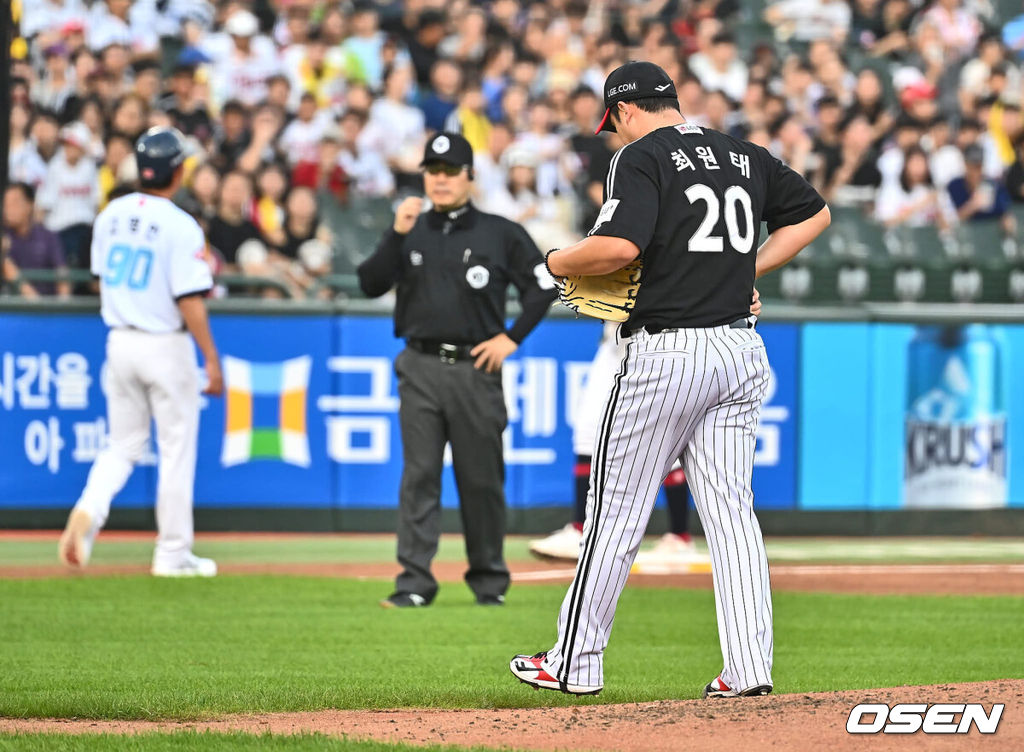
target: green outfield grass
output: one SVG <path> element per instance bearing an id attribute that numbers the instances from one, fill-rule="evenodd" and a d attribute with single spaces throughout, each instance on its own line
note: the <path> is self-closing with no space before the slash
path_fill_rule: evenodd
<path id="1" fill-rule="evenodd" d="M 178 732 L 174 733 L 149 733 L 136 735 L 86 734 L 75 736 L 56 734 L 38 734 L 0 735 L 0 752 L 189 752 L 193 750 L 204 752 L 298 752 L 454 752 L 484 752 L 481 747 L 419 746 L 369 741 L 354 741 L 317 734 L 283 735 L 254 735 L 239 733 L 211 733 Z"/>
<path id="2" fill-rule="evenodd" d="M 695 697 L 721 667 L 711 592 L 665 589 L 626 589 L 606 662 L 606 690 L 597 698 L 574 698 L 531 690 L 513 680 L 506 667 L 511 654 L 546 649 L 553 642 L 556 613 L 566 586 L 514 587 L 505 608 L 476 607 L 464 585 L 446 584 L 432 608 L 400 611 L 379 609 L 376 601 L 390 590 L 387 582 L 295 577 L 239 576 L 193 581 L 172 581 L 140 577 L 78 578 L 0 581 L 0 715 L 101 718 L 203 718 L 233 712 L 312 710 L 324 708 L 463 707 L 514 707 Z M 776 595 L 776 684 L 779 692 L 792 692 L 1024 677 L 1023 599 L 1007 597 L 905 597 L 780 593 Z"/>
<path id="3" fill-rule="evenodd" d="M 801 538 L 769 539 L 766 545 L 772 564 L 829 562 L 836 563 L 925 563 L 975 562 L 1024 563 L 1024 539 L 978 539 L 962 538 L 879 538 L 827 539 Z M 220 564 L 305 563 L 353 563 L 393 561 L 395 553 L 395 541 L 392 535 L 308 535 L 269 539 L 257 535 L 235 539 L 199 538 L 197 553 L 215 558 Z M 56 534 L 52 540 L 0 540 L 0 566 L 31 566 L 56 564 Z M 153 540 L 130 540 L 102 536 L 95 549 L 92 561 L 96 564 L 147 564 L 152 556 Z M 443 536 L 436 561 L 464 562 L 465 554 L 461 536 Z M 511 561 L 530 559 L 528 548 L 530 537 L 511 537 L 506 540 L 506 556 Z"/>

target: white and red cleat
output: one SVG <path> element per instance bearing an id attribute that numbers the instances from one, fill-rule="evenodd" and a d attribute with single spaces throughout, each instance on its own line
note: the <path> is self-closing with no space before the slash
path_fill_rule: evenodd
<path id="1" fill-rule="evenodd" d="M 525 655 L 516 655 L 510 663 L 510 670 L 521 682 L 532 686 L 536 689 L 549 689 L 575 695 L 596 695 L 602 690 L 604 686 L 586 686 L 570 684 L 560 681 L 549 673 L 543 666 L 543 662 L 546 656 L 546 651 L 531 656 Z"/>

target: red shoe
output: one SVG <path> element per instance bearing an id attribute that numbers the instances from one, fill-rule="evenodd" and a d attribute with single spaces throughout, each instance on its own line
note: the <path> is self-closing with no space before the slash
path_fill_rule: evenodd
<path id="1" fill-rule="evenodd" d="M 548 673 L 542 666 L 543 661 L 547 654 L 546 651 L 531 656 L 525 655 L 516 655 L 510 663 L 510 670 L 520 681 L 537 689 L 549 689 L 575 695 L 596 695 L 602 690 L 604 686 L 584 686 L 565 683 L 560 681 Z"/>
<path id="2" fill-rule="evenodd" d="M 718 676 L 704 688 L 703 695 L 704 699 L 719 697 L 732 697 L 761 696 L 770 694 L 773 689 L 771 685 L 757 685 L 740 691 L 736 691 L 732 689 Z"/>

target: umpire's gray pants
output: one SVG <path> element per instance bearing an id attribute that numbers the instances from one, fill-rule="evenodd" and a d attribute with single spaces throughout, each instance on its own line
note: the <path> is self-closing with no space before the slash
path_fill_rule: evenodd
<path id="1" fill-rule="evenodd" d="M 396 580 L 396 592 L 420 594 L 430 602 L 439 589 L 431 570 L 431 562 L 436 553 L 441 531 L 441 477 L 445 444 L 450 442 L 469 568 L 464 579 L 477 596 L 503 595 L 511 581 L 503 556 L 503 540 L 506 528 L 502 434 L 508 421 L 500 373 L 490 374 L 475 369 L 471 360 L 443 363 L 439 357 L 406 348 L 394 360 L 400 400 L 399 416 L 403 446 L 404 464 L 400 492 L 397 551 L 403 570 Z"/>

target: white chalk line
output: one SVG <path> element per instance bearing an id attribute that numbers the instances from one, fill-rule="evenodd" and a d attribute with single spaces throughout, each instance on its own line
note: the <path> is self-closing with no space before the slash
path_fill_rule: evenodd
<path id="1" fill-rule="evenodd" d="M 823 575 L 888 575 L 911 574 L 937 575 L 974 574 L 1024 574 L 1024 564 L 898 564 L 896 565 L 871 565 L 771 566 L 771 573 L 777 575 L 816 576 Z M 557 580 L 572 578 L 575 574 L 575 568 L 532 571 L 513 573 L 512 579 L 519 582 Z M 675 574 L 693 574 L 695 573 L 676 573 Z"/>

